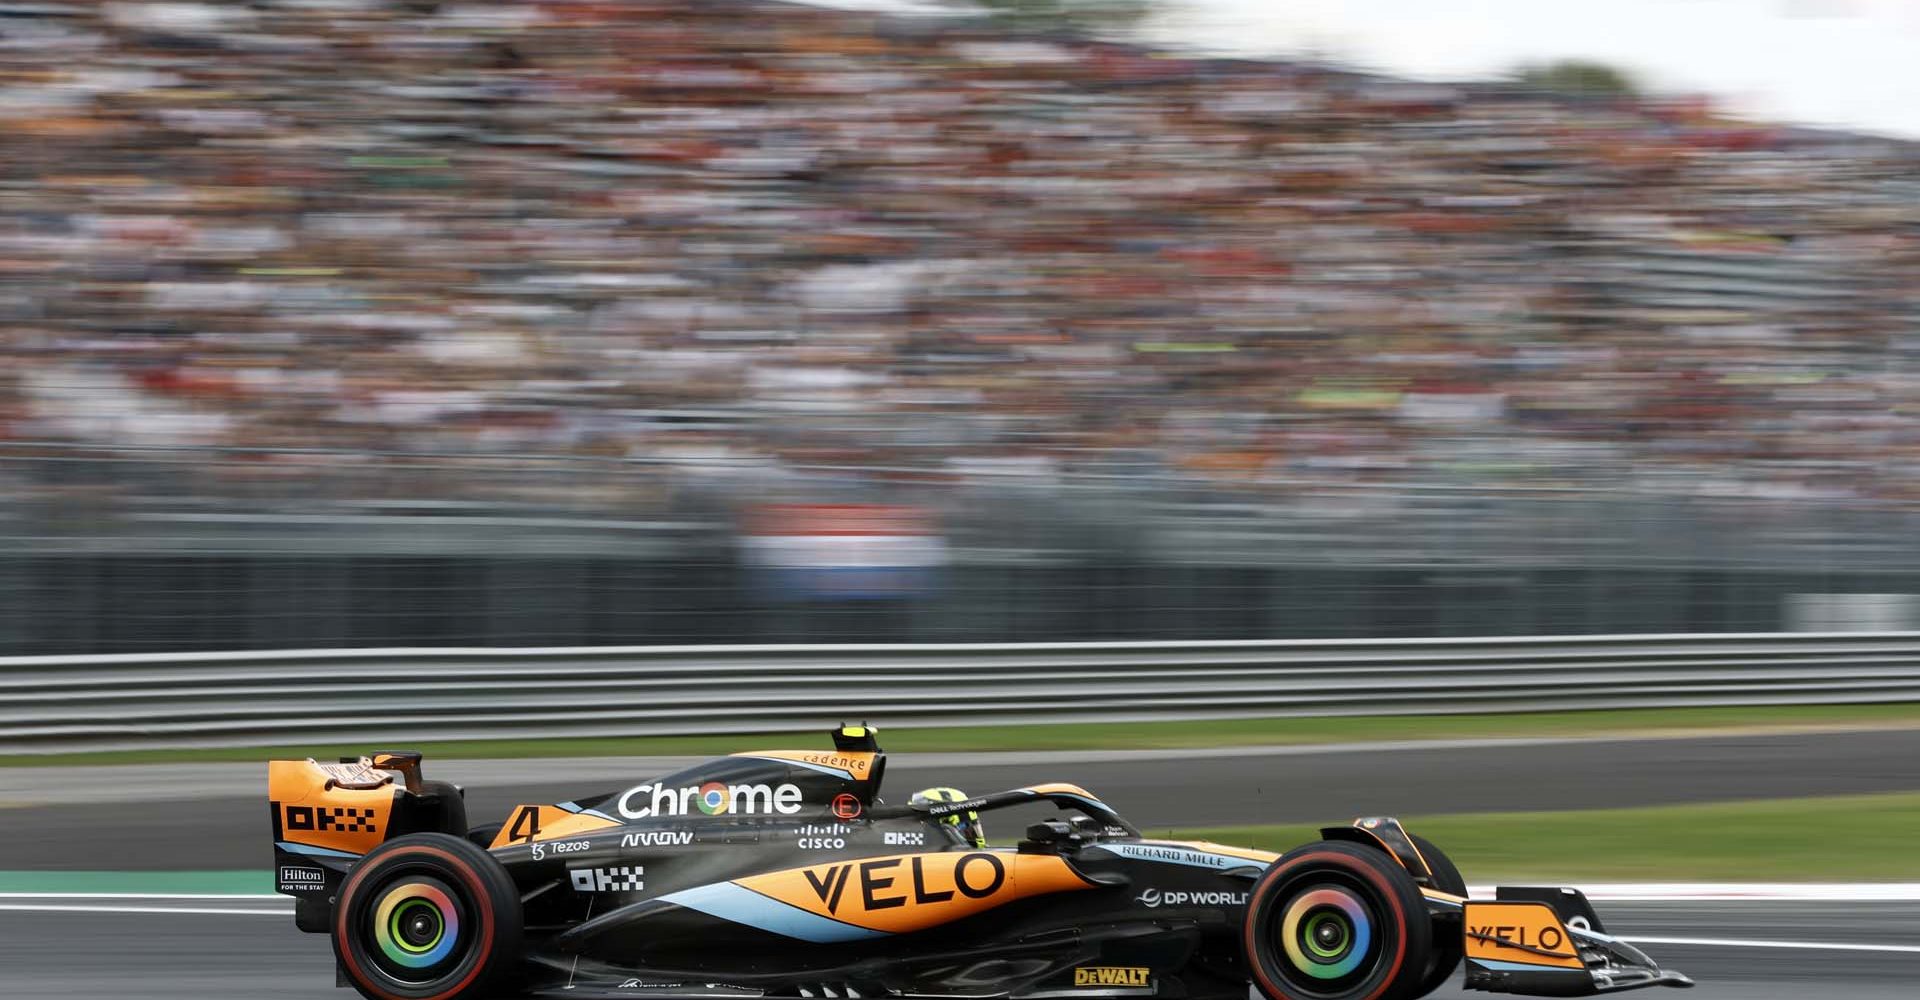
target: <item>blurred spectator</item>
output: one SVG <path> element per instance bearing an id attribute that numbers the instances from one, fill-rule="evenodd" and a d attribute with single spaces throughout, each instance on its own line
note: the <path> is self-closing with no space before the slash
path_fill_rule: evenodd
<path id="1" fill-rule="evenodd" d="M 1905 498 L 1920 476 L 1920 412 L 1912 398 L 1920 196 L 1913 145 L 1725 121 L 1697 102 L 1568 99 L 1505 85 L 1437 86 L 1295 64 L 1173 58 L 1113 44 L 743 0 L 127 2 L 0 3 L 0 442 L 635 457 L 669 466 L 851 466 L 989 476 L 1151 472 L 1268 489 L 1306 482 L 1598 483 L 1738 495 Z"/>

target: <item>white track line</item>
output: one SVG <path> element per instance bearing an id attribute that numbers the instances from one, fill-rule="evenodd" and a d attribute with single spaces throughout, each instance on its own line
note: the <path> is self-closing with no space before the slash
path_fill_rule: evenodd
<path id="1" fill-rule="evenodd" d="M 1583 892 L 1590 900 L 1628 902 L 1920 902 L 1920 883 L 1876 884 L 1853 883 L 1819 884 L 1771 883 L 1627 883 L 1594 885 Z M 288 899 L 278 894 L 210 893 L 18 892 L 0 892 L 0 900 L 93 900 L 112 901 L 185 900 L 270 902 Z M 1470 886 L 1472 899 L 1493 899 L 1495 886 Z"/>
<path id="2" fill-rule="evenodd" d="M 286 898 L 277 894 L 158 893 L 90 893 L 68 892 L 0 892 L 0 899 L 61 899 L 112 900 L 205 900 L 280 901 Z"/>
<path id="3" fill-rule="evenodd" d="M 1764 940 L 1631 936 L 1620 939 L 1633 944 L 1644 944 L 1796 950 L 1820 950 L 1920 954 L 1920 945 L 1834 943 L 1830 942 L 1799 942 Z"/>
<path id="4" fill-rule="evenodd" d="M 1675 883 L 1587 883 L 1580 886 L 1587 897 L 1595 901 L 1670 902 L 1920 902 L 1920 883 Z M 1474 885 L 1469 887 L 1470 897 L 1491 900 L 1495 894 L 1494 885 Z M 1532 884 L 1550 885 L 1559 884 L 1549 880 Z"/>
<path id="5" fill-rule="evenodd" d="M 292 911 L 287 909 L 139 906 L 92 905 L 8 904 L 0 903 L 0 911 L 29 912 L 111 913 L 120 914 L 205 915 L 269 916 L 279 918 L 289 916 Z"/>
<path id="6" fill-rule="evenodd" d="M 1621 939 L 1630 943 L 1642 944 L 1789 950 L 1811 950 L 1911 954 L 1920 954 L 1920 945 L 1875 944 L 1708 938 L 1630 936 Z M 67 904 L 63 903 L 0 903 L 0 912 L 100 913 L 146 915 L 212 915 L 286 917 L 291 911 L 283 908 L 189 907 Z M 118 897 L 120 898 L 175 899 L 219 898 L 236 899 L 275 899 L 279 897 L 157 895 Z M 57 894 L 52 898 L 108 898 L 79 894 Z M 1 894 L 12 899 L 36 894 Z"/>
<path id="7" fill-rule="evenodd" d="M 1589 885 L 1584 894 L 1594 901 L 1678 902 L 1920 902 L 1920 883 L 1602 883 Z M 190 900 L 281 901 L 287 898 L 278 894 L 208 893 L 27 892 L 0 891 L 0 900 L 12 899 L 145 900 Z M 1493 899 L 1496 887 L 1490 885 L 1470 886 L 1471 897 L 1478 899 Z"/>
<path id="8" fill-rule="evenodd" d="M 1811 950 L 1911 954 L 1920 954 L 1920 946 L 1733 939 L 1634 936 L 1621 939 L 1630 943 L 1641 944 L 1792 950 Z M 141 915 L 207 915 L 285 917 L 290 912 L 284 909 L 48 904 L 0 904 L 0 912 L 98 913 Z"/>

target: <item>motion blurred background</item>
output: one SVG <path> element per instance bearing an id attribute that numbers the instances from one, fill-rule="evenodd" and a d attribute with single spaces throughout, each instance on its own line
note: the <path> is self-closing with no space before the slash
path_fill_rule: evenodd
<path id="1" fill-rule="evenodd" d="M 1311 57 L 1229 60 L 1168 47 L 1182 9 L 1123 3 L 998 2 L 967 12 L 890 3 L 853 11 L 744 0 L 0 3 L 0 654 L 420 645 L 1352 637 L 1910 628 L 1918 595 L 1920 148 L 1904 140 L 1729 117 L 1710 98 L 1649 91 L 1603 64 L 1539 64 L 1469 82 L 1420 82 Z"/>
<path id="2" fill-rule="evenodd" d="M 933 784 L 982 791 L 1053 778 L 1086 784 L 1144 828 L 1285 849 L 1353 816 L 1395 811 L 1457 858 L 1472 879 L 1584 884 L 1713 999 L 1910 998 L 1920 963 L 1920 280 L 1920 9 L 1905 0 L 1373 0 L 835 0 L 835 7 L 753 0 L 0 0 L 0 993 L 27 997 L 327 997 L 331 955 L 294 931 L 273 882 L 259 760 L 419 746 L 482 822 L 517 804 L 610 789 L 754 743 L 814 746 L 837 717 L 886 727 L 893 797 Z M 1160 645 L 966 647 L 960 644 L 1165 639 Z"/>

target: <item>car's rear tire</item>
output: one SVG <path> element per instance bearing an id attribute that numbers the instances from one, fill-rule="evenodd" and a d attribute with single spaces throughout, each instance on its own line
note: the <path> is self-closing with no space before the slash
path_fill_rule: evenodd
<path id="1" fill-rule="evenodd" d="M 1251 889 L 1242 946 L 1254 985 L 1267 1000 L 1399 1000 L 1418 987 L 1429 961 L 1432 924 L 1414 878 L 1382 851 L 1345 842 L 1322 841 L 1291 851 L 1273 863 Z"/>
<path id="2" fill-rule="evenodd" d="M 377 848 L 355 865 L 337 895 L 332 932 L 335 954 L 348 981 L 369 1000 L 466 1000 L 491 995 L 511 983 L 521 963 L 522 917 L 518 891 L 505 869 L 485 850 L 459 837 L 434 832 L 400 837 Z"/>
<path id="3" fill-rule="evenodd" d="M 1463 957 L 1464 945 L 1463 930 L 1458 920 L 1443 921 L 1436 918 L 1433 922 L 1432 934 L 1433 940 L 1429 963 L 1414 996 L 1424 996 L 1438 989 L 1453 975 Z M 1410 838 L 1427 864 L 1432 876 L 1433 888 L 1462 897 L 1468 896 L 1465 879 L 1452 861 L 1432 842 L 1418 835 L 1409 833 Z"/>

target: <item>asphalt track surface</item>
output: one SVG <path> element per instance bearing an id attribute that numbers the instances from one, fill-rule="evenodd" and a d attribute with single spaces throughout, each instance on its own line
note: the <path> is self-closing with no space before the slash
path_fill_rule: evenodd
<path id="1" fill-rule="evenodd" d="M 1145 830 L 1263 822 L 1342 821 L 1356 815 L 1600 808 L 1798 796 L 1920 790 L 1920 729 L 1656 739 L 1505 740 L 1183 751 L 1019 754 L 902 754 L 890 758 L 883 795 L 898 801 L 920 786 L 952 785 L 977 793 L 1051 780 L 1074 781 L 1094 791 Z M 265 869 L 271 864 L 262 765 L 181 765 L 114 769 L 0 768 L 0 869 Z M 471 821 L 498 820 L 513 804 L 554 802 L 627 787 L 685 762 L 659 759 L 427 761 L 426 773 L 465 784 Z"/>
<path id="2" fill-rule="evenodd" d="M 190 1000 L 340 1000 L 355 994 L 334 988 L 331 953 L 326 938 L 297 932 L 283 911 L 269 914 L 52 912 L 0 910 L 0 996 L 27 998 Z M 1832 1000 L 1912 998 L 1920 981 L 1920 903 L 1779 903 L 1757 902 L 1631 903 L 1617 901 L 1600 906 L 1609 931 L 1624 937 L 1709 938 L 1746 942 L 1738 946 L 1646 943 L 1643 947 L 1664 966 L 1686 972 L 1700 981 L 1687 1000 L 1786 1000 L 1816 996 Z M 1754 946 L 1757 942 L 1907 948 L 1902 952 Z M 1436 997 L 1488 996 L 1461 992 L 1457 978 Z M 190 909 L 245 905 L 188 901 L 177 905 Z M 1681 995 L 1649 992 L 1635 995 L 1650 998 Z"/>

